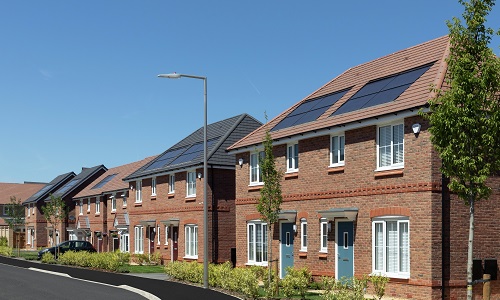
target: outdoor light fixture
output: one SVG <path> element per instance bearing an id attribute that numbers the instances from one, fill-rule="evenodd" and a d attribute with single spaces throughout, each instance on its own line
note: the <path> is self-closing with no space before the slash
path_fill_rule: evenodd
<path id="1" fill-rule="evenodd" d="M 414 134 L 417 135 L 419 134 L 421 127 L 422 126 L 418 123 L 416 123 L 412 125 L 412 129 Z"/>
<path id="2" fill-rule="evenodd" d="M 240 158 L 238 161 L 239 166 L 242 167 L 244 161 L 243 158 Z"/>
<path id="3" fill-rule="evenodd" d="M 162 74 L 156 75 L 160 78 L 178 79 L 182 77 L 190 78 L 199 79 L 203 80 L 204 84 L 204 124 L 203 128 L 204 136 L 203 141 L 204 143 L 203 147 L 204 151 L 203 158 L 203 174 L 208 174 L 207 167 L 207 77 L 198 76 L 183 74 L 172 73 L 168 74 Z M 208 235 L 208 212 L 207 189 L 207 180 L 203 180 L 203 213 L 204 217 L 203 226 L 203 239 L 204 243 L 203 260 L 203 287 L 208 289 L 208 242 L 209 244 Z M 201 178 L 201 174 L 199 174 L 199 178 Z"/>
<path id="4" fill-rule="evenodd" d="M 201 179 L 202 178 L 202 174 L 200 173 L 198 173 L 197 177 L 198 175 L 198 179 Z"/>

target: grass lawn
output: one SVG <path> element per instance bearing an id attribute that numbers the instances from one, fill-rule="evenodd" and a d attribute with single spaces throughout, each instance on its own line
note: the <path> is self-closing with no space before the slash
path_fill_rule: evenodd
<path id="1" fill-rule="evenodd" d="M 164 273 L 164 266 L 162 265 L 128 265 L 128 264 L 123 266 L 123 270 L 124 272 L 133 273 Z"/>

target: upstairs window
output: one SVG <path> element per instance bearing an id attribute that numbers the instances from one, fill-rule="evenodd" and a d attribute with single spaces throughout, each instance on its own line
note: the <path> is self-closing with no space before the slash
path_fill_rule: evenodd
<path id="1" fill-rule="evenodd" d="M 96 214 L 100 213 L 100 199 L 98 198 L 96 198 L 96 212 L 95 212 Z"/>
<path id="2" fill-rule="evenodd" d="M 175 191 L 175 174 L 170 174 L 169 177 L 169 193 L 174 193 Z"/>
<path id="3" fill-rule="evenodd" d="M 187 197 L 195 197 L 196 195 L 196 172 L 194 171 L 190 172 L 187 172 Z"/>
<path id="4" fill-rule="evenodd" d="M 136 182 L 136 202 L 138 203 L 142 202 L 142 181 L 140 180 Z"/>
<path id="5" fill-rule="evenodd" d="M 402 123 L 398 124 L 378 127 L 378 138 L 377 149 L 378 163 L 377 167 L 382 170 L 386 169 L 401 168 L 404 166 L 404 127 Z"/>
<path id="6" fill-rule="evenodd" d="M 152 196 L 156 196 L 156 177 L 153 177 L 152 179 L 151 190 L 151 194 Z"/>
<path id="7" fill-rule="evenodd" d="M 116 198 L 113 194 L 113 196 L 111 196 L 111 209 L 112 211 L 116 211 Z"/>
<path id="8" fill-rule="evenodd" d="M 297 172 L 299 167 L 298 143 L 294 143 L 287 146 L 287 172 Z"/>
<path id="9" fill-rule="evenodd" d="M 344 165 L 345 152 L 344 147 L 345 149 L 345 137 L 346 136 L 342 135 L 331 136 L 331 145 L 330 158 L 331 156 L 330 165 L 333 166 L 340 166 Z"/>
<path id="10" fill-rule="evenodd" d="M 82 215 L 83 213 L 83 199 L 79 200 L 79 215 Z"/>
<path id="11" fill-rule="evenodd" d="M 260 152 L 251 153 L 250 158 L 250 185 L 256 185 L 263 184 L 261 168 L 260 167 L 261 160 L 264 158 L 264 152 L 262 151 L 258 151 Z"/>

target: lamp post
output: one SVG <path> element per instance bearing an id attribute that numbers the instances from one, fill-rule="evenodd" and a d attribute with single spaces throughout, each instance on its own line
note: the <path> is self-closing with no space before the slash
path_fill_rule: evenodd
<path id="1" fill-rule="evenodd" d="M 203 128 L 204 136 L 203 140 L 204 144 L 203 167 L 203 213 L 204 217 L 203 224 L 203 233 L 204 237 L 203 239 L 204 243 L 203 262 L 204 267 L 203 282 L 204 288 L 209 288 L 208 283 L 208 213 L 207 190 L 207 134 L 207 77 L 198 76 L 183 74 L 171 73 L 169 74 L 159 74 L 158 77 L 163 78 L 178 79 L 182 77 L 192 78 L 196 79 L 200 79 L 204 81 L 204 126 Z"/>

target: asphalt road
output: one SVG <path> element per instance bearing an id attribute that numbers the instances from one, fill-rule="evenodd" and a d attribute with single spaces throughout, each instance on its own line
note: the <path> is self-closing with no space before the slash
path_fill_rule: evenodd
<path id="1" fill-rule="evenodd" d="M 238 298 L 209 289 L 163 280 L 133 276 L 122 274 L 98 271 L 81 268 L 44 264 L 37 262 L 11 258 L 0 256 L 0 263 L 27 269 L 30 268 L 42 269 L 46 271 L 56 272 L 66 274 L 71 277 L 94 282 L 98 282 L 114 286 L 126 286 L 141 290 L 151 294 L 160 299 L 205 300 L 213 299 L 222 300 L 234 300 Z M 83 294 L 84 298 L 68 296 L 60 299 L 111 299 L 97 296 L 90 294 Z M 29 283 L 19 279 L 11 278 L 9 283 L 18 285 L 21 290 Z M 128 294 L 129 292 L 122 289 L 112 288 L 121 292 L 125 292 L 133 298 L 123 297 L 116 298 L 121 300 L 130 299 L 145 299 L 136 294 Z M 36 272 L 36 278 L 30 280 L 36 280 L 47 277 L 53 278 L 47 274 Z M 56 278 L 55 281 L 48 284 L 47 288 L 56 286 L 57 291 L 57 281 L 60 278 Z M 51 297 L 46 298 L 41 294 L 32 299 L 56 299 Z M 0 279 L 1 286 L 4 282 L 1 279 L 10 275 L 4 273 Z M 4 298 L 0 292 L 0 299 L 16 299 L 13 297 Z M 17 299 L 31 299 L 25 295 L 25 297 Z M 89 291 L 88 287 L 84 292 Z"/>

